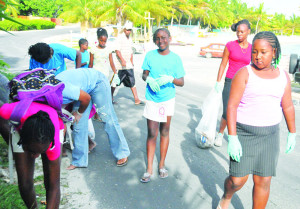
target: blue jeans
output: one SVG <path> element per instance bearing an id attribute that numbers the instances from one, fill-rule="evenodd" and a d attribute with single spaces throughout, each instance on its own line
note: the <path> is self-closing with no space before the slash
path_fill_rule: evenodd
<path id="1" fill-rule="evenodd" d="M 99 76 L 98 81 L 94 89 L 89 93 L 91 97 L 91 102 L 86 110 L 83 114 L 78 124 L 74 124 L 73 136 L 74 142 L 74 149 L 72 153 L 72 165 L 79 167 L 86 167 L 88 164 L 88 120 L 92 104 L 96 107 L 96 110 L 99 116 L 104 123 L 104 128 L 108 136 L 109 141 L 111 150 L 113 154 L 118 160 L 130 156 L 130 151 L 126 139 L 120 126 L 118 122 L 118 119 L 113 106 L 111 98 L 111 88 L 107 79 L 104 74 L 99 72 L 98 75 Z M 80 145 L 79 146 L 80 150 L 77 150 L 76 144 Z M 75 105 L 78 109 L 79 102 Z M 75 142 L 77 139 L 77 143 Z"/>

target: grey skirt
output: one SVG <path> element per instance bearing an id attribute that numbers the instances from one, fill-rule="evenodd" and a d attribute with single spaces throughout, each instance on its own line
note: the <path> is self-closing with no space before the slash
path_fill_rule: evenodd
<path id="1" fill-rule="evenodd" d="M 271 126 L 258 127 L 237 123 L 237 134 L 242 147 L 242 156 L 239 163 L 230 158 L 230 165 L 229 172 L 231 176 L 242 177 L 251 174 L 260 176 L 264 177 L 271 176 L 276 176 L 276 170 L 280 148 L 279 145 L 279 124 Z"/>
<path id="2" fill-rule="evenodd" d="M 227 116 L 227 109 L 229 97 L 231 87 L 232 79 L 225 77 L 225 81 L 224 86 L 222 93 L 223 109 L 223 111 L 222 118 L 226 120 Z"/>

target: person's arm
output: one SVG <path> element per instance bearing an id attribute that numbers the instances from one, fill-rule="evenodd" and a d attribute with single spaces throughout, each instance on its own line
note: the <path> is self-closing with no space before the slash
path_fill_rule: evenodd
<path id="1" fill-rule="evenodd" d="M 248 79 L 248 71 L 246 67 L 243 68 L 237 72 L 232 81 L 229 98 L 227 110 L 227 119 L 228 131 L 229 135 L 237 135 L 236 130 L 237 109 L 238 107 L 244 92 Z"/>
<path id="2" fill-rule="evenodd" d="M 288 75 L 286 75 L 287 79 L 287 84 L 285 88 L 284 95 L 283 95 L 281 104 L 287 127 L 290 133 L 296 133 L 295 118 L 295 111 L 294 106 L 292 101 L 291 92 L 291 83 Z"/>
<path id="3" fill-rule="evenodd" d="M 131 54 L 131 56 L 130 60 L 132 64 L 132 66 L 134 66 L 133 59 L 133 54 Z"/>
<path id="4" fill-rule="evenodd" d="M 9 140 L 10 128 L 8 121 L 1 117 L 0 118 L 0 134 L 3 138 L 7 144 L 9 144 Z M 4 103 L 0 100 L 0 109 Z"/>
<path id="5" fill-rule="evenodd" d="M 111 68 L 115 75 L 117 73 L 113 59 L 112 53 L 110 53 L 109 56 L 109 60 Z"/>
<path id="6" fill-rule="evenodd" d="M 89 68 L 93 68 L 94 56 L 94 54 L 90 52 L 90 60 L 88 68 L 89 66 Z"/>
<path id="7" fill-rule="evenodd" d="M 149 75 L 149 71 L 148 70 L 144 70 L 143 73 L 142 78 L 145 82 L 146 80 Z"/>
<path id="8" fill-rule="evenodd" d="M 220 82 L 224 73 L 226 67 L 228 62 L 230 53 L 229 52 L 226 46 L 223 53 L 223 55 L 222 60 L 220 65 L 217 78 L 217 82 Z"/>
<path id="9" fill-rule="evenodd" d="M 44 181 L 46 192 L 46 201 L 47 203 L 46 208 L 53 209 L 58 209 L 59 207 L 61 193 L 60 195 L 60 165 L 61 159 L 60 157 L 53 161 L 49 160 L 45 154 L 42 154 L 44 177 Z"/>
<path id="10" fill-rule="evenodd" d="M 84 112 L 88 106 L 91 99 L 91 96 L 86 92 L 82 90 L 80 90 L 79 101 L 80 101 L 80 105 L 78 111 L 80 114 L 84 113 Z"/>
<path id="11" fill-rule="evenodd" d="M 76 50 L 76 60 L 75 58 L 76 62 L 75 60 L 76 64 L 76 68 L 81 68 L 81 64 L 82 56 L 80 51 Z"/>
<path id="12" fill-rule="evenodd" d="M 121 52 L 118 50 L 116 50 L 116 54 L 117 56 L 121 61 L 121 63 L 122 67 L 126 67 L 126 62 L 122 56 Z"/>

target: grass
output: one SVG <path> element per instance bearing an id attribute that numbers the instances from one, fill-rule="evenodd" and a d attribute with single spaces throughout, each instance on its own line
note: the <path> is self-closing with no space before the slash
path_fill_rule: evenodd
<path id="1" fill-rule="evenodd" d="M 10 184 L 6 183 L 1 177 L 0 182 L 0 209 L 26 209 L 26 207 L 21 197 L 19 192 L 18 185 L 16 184 Z M 42 175 L 35 177 L 34 181 L 35 185 L 35 191 L 37 196 L 38 207 L 44 209 L 42 208 L 46 208 L 46 206 L 41 204 L 41 201 L 45 201 L 46 199 L 46 191 L 44 187 L 43 180 L 43 175 Z M 8 166 L 8 146 L 2 137 L 0 135 L 0 167 L 3 168 L 7 168 Z M 42 169 L 41 167 L 37 166 L 36 165 L 35 169 Z"/>

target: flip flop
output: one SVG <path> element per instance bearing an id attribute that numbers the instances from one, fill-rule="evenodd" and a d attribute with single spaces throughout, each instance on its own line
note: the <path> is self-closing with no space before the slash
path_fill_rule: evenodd
<path id="1" fill-rule="evenodd" d="M 147 183 L 151 181 L 151 179 L 152 175 L 150 173 L 146 172 L 145 172 L 140 180 L 142 183 Z"/>
<path id="2" fill-rule="evenodd" d="M 145 102 L 141 101 L 139 103 L 135 103 L 135 105 L 142 106 L 146 105 L 145 104 Z"/>
<path id="3" fill-rule="evenodd" d="M 168 170 L 164 167 L 162 168 L 160 168 L 159 171 L 159 177 L 162 178 L 167 178 L 168 176 Z"/>
<path id="4" fill-rule="evenodd" d="M 127 158 L 124 162 L 119 164 L 117 162 L 117 167 L 121 167 L 126 165 L 128 162 L 128 156 Z"/>

